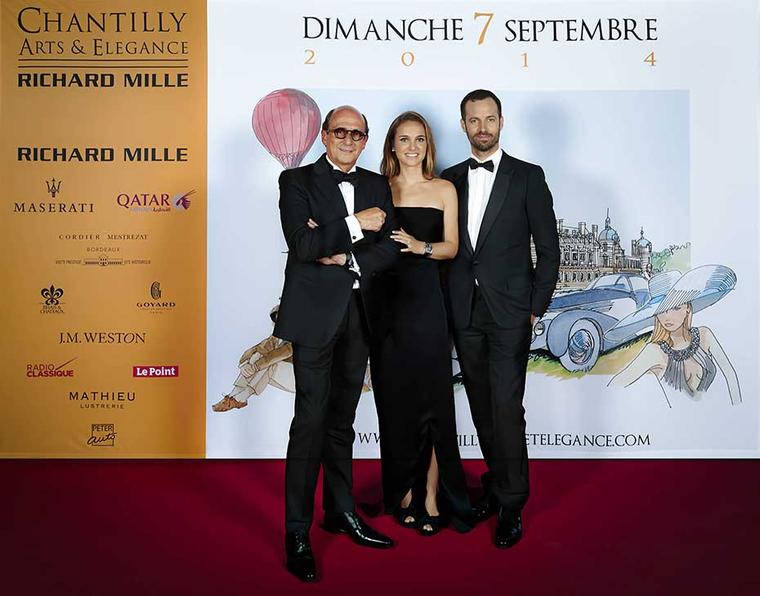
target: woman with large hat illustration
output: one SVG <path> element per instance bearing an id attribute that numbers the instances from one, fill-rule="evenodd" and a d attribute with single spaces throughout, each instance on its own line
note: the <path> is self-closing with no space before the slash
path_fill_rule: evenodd
<path id="1" fill-rule="evenodd" d="M 705 265 L 693 269 L 682 275 L 675 270 L 655 275 L 649 282 L 650 299 L 644 306 L 619 322 L 618 328 L 640 324 L 645 319 L 654 318 L 654 328 L 649 342 L 630 364 L 611 380 L 610 384 L 629 386 L 647 373 L 654 373 L 663 388 L 668 405 L 672 407 L 668 394 L 674 391 L 683 394 L 696 401 L 710 388 L 719 370 L 725 378 L 732 406 L 741 403 L 741 392 L 736 371 L 712 331 L 707 327 L 692 327 L 692 318 L 695 313 L 717 302 L 736 286 L 736 275 L 730 268 L 720 265 Z"/>

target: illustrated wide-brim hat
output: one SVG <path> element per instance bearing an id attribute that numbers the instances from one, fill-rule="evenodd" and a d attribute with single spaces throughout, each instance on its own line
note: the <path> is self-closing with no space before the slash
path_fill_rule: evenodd
<path id="1" fill-rule="evenodd" d="M 683 274 L 677 271 L 663 272 L 652 277 L 649 281 L 650 299 L 639 309 L 619 322 L 614 328 L 618 329 L 638 324 L 652 317 L 685 304 L 690 303 L 693 314 L 716 303 L 735 287 L 737 280 L 734 270 L 722 265 L 705 265 L 693 269 Z"/>

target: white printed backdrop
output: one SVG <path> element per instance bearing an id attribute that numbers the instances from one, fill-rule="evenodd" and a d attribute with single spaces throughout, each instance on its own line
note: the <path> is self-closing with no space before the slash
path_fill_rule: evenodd
<path id="1" fill-rule="evenodd" d="M 271 120 L 269 138 L 260 143 L 250 125 L 255 105 L 273 91 L 287 88 L 292 103 L 310 96 L 312 121 L 337 104 L 354 104 L 368 116 L 371 137 L 359 164 L 377 170 L 387 124 L 402 110 L 416 109 L 430 120 L 439 151 L 438 170 L 468 157 L 468 144 L 459 127 L 459 99 L 472 88 L 490 88 L 502 98 L 505 120 L 501 147 L 517 157 L 543 165 L 554 197 L 563 253 L 560 287 L 546 320 L 547 331 L 533 343 L 526 394 L 529 453 L 534 457 L 758 457 L 758 126 L 758 2 L 732 0 L 703 2 L 470 3 L 416 2 L 289 3 L 216 1 L 209 3 L 209 163 L 207 453 L 209 457 L 284 457 L 293 405 L 292 370 L 287 360 L 278 361 L 270 314 L 281 292 L 286 247 L 279 228 L 277 179 L 284 166 L 265 149 L 295 142 Z M 712 333 L 727 358 L 716 358 L 716 376 L 709 389 L 693 398 L 649 374 L 627 387 L 612 381 L 648 344 L 652 327 L 649 280 L 664 272 L 698 270 L 685 278 L 719 279 L 714 303 L 694 313 L 692 325 Z M 534 42 L 506 41 L 506 20 L 586 19 L 656 19 L 656 41 L 554 41 L 547 35 Z M 461 19 L 461 41 L 370 41 L 304 39 L 304 17 L 340 19 L 345 28 L 356 18 L 357 28 L 404 19 Z M 255 391 L 245 408 L 213 413 L 210 407 L 235 388 L 241 354 L 251 361 L 265 353 L 277 364 L 264 368 L 254 379 Z M 356 457 L 378 457 L 377 424 L 370 390 L 361 397 L 356 424 Z M 454 385 L 462 457 L 480 457 L 463 387 Z M 477 44 L 487 17 L 474 18 L 475 12 L 495 14 L 482 44 Z M 308 164 L 323 153 L 319 138 L 301 161 Z M 561 337 L 547 350 L 543 337 Z M 594 298 L 605 291 L 605 308 Z M 305 107 L 298 115 L 306 123 L 309 112 Z M 258 122 L 268 124 L 262 108 Z"/>

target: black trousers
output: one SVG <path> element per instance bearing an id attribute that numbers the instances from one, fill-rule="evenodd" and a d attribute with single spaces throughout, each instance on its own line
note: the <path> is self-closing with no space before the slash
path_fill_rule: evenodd
<path id="1" fill-rule="evenodd" d="M 352 452 L 354 437 L 353 424 L 366 370 L 369 348 L 367 329 L 359 291 L 354 290 L 343 319 L 335 335 L 327 345 L 317 348 L 293 344 L 293 362 L 296 385 L 295 410 L 290 429 L 286 463 L 286 531 L 308 531 L 313 520 L 314 496 L 320 465 L 323 469 L 323 507 L 327 512 L 346 512 L 355 510 L 352 495 Z"/>
<path id="2" fill-rule="evenodd" d="M 526 426 L 523 403 L 527 364 L 531 338 L 531 328 L 528 314 L 525 323 L 514 328 L 503 328 L 496 324 L 481 293 L 476 288 L 470 326 L 464 329 L 454 329 L 454 338 L 469 404 L 482 452 L 489 471 L 483 479 L 487 497 L 496 499 L 500 505 L 510 510 L 519 511 L 525 506 L 529 492 L 528 459 L 525 431 Z"/>

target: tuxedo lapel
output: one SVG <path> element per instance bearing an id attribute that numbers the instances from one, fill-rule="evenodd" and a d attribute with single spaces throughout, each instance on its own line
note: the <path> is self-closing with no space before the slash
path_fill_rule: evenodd
<path id="1" fill-rule="evenodd" d="M 503 154 L 497 171 L 478 234 L 478 238 L 474 253 L 477 253 L 482 247 L 491 228 L 507 197 L 511 175 L 511 166 L 508 154 Z"/>
<path id="2" fill-rule="evenodd" d="M 474 252 L 468 230 L 468 210 L 469 194 L 468 169 L 465 167 L 463 175 L 457 180 L 456 187 L 459 199 L 460 242 L 464 245 L 465 249 L 470 253 Z"/>
<path id="3" fill-rule="evenodd" d="M 335 214 L 344 217 L 348 215 L 343 197 L 337 184 L 331 173 L 332 167 L 324 155 L 315 163 L 314 170 L 314 185 L 319 197 L 320 196 L 324 198 L 320 201 L 320 210 L 325 214 Z"/>
<path id="4" fill-rule="evenodd" d="M 358 212 L 373 206 L 369 204 L 369 197 L 365 190 L 366 177 L 363 174 L 361 170 L 357 168 L 355 181 L 354 182 L 354 213 Z"/>

